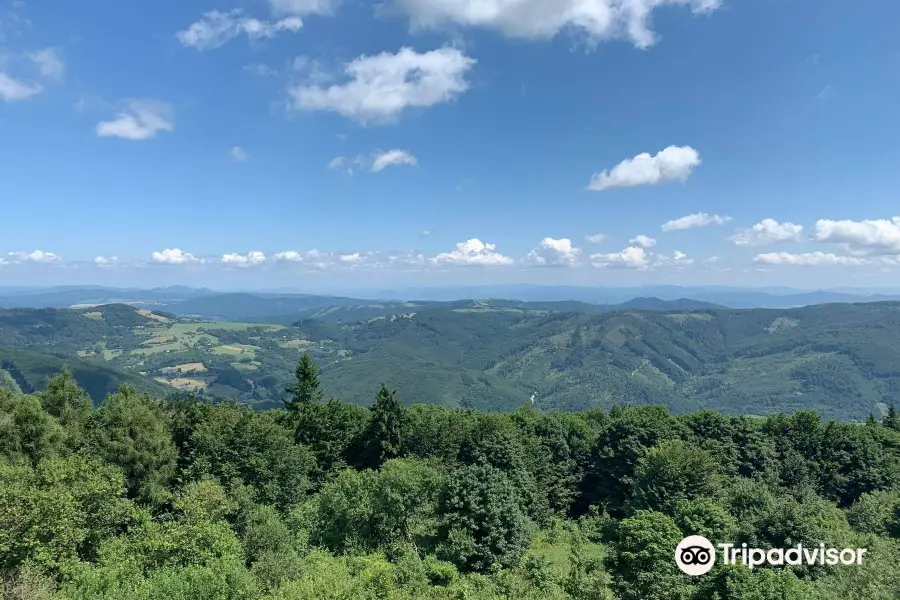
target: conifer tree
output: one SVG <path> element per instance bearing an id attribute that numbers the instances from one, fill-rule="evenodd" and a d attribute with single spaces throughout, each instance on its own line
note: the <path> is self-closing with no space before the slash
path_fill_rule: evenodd
<path id="1" fill-rule="evenodd" d="M 298 412 L 311 405 L 320 403 L 324 397 L 320 386 L 318 370 L 308 353 L 304 353 L 295 370 L 296 382 L 285 390 L 292 396 L 284 402 L 287 409 L 293 412 Z"/>

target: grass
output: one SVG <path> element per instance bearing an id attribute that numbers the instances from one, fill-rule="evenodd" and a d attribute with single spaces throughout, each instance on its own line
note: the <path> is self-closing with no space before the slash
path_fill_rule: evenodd
<path id="1" fill-rule="evenodd" d="M 180 372 L 184 373 L 193 372 L 203 372 L 207 370 L 205 366 L 202 362 L 196 362 L 194 363 L 186 363 L 163 368 L 160 370 L 164 373 L 175 373 Z"/>
<path id="2" fill-rule="evenodd" d="M 208 389 L 211 384 L 210 380 L 204 378 L 194 377 L 178 377 L 170 379 L 163 378 L 154 378 L 159 382 L 168 385 L 176 389 L 184 391 L 204 389 Z"/>
<path id="3" fill-rule="evenodd" d="M 159 315 L 153 314 L 150 310 L 144 309 L 138 309 L 138 313 L 148 318 L 164 323 L 170 322 L 170 319 Z"/>
<path id="4" fill-rule="evenodd" d="M 231 363 L 231 366 L 237 370 L 242 372 L 255 371 L 261 367 L 261 363 L 257 361 L 246 363 L 237 362 Z"/>
<path id="5" fill-rule="evenodd" d="M 103 316 L 101 312 L 90 312 L 88 313 L 84 313 L 84 316 L 88 318 L 93 320 L 102 321 L 104 320 Z"/>
<path id="6" fill-rule="evenodd" d="M 297 349 L 313 345 L 309 340 L 302 339 L 297 339 L 278 343 L 281 348 L 292 348 Z"/>
<path id="7" fill-rule="evenodd" d="M 255 357 L 255 353 L 258 347 L 249 345 L 239 344 L 230 344 L 215 347 L 211 350 L 216 354 L 238 356 L 244 354 L 249 354 Z"/>

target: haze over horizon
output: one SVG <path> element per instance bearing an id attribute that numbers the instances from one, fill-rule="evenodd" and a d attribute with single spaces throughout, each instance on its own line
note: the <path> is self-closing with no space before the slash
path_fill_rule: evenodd
<path id="1" fill-rule="evenodd" d="M 475 11 L 476 0 L 390 0 L 379 8 L 339 0 L 165 1 L 140 14 L 125 5 L 44 4 L 30 0 L 0 0 L 0 199 L 0 285 L 204 286 L 219 290 L 288 287 L 310 290 L 523 284 L 596 286 L 697 285 L 885 288 L 896 284 L 900 270 L 900 219 L 897 215 L 900 41 L 895 30 L 900 4 L 879 3 L 852 8 L 834 3 L 727 0 L 634 0 L 497 2 L 492 11 Z"/>

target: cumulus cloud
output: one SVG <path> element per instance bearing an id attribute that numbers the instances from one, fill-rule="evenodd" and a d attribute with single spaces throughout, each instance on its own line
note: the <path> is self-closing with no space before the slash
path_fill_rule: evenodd
<path id="1" fill-rule="evenodd" d="M 629 240 L 629 244 L 636 246 L 641 248 L 648 249 L 656 245 L 656 240 L 648 236 L 641 234 Z"/>
<path id="2" fill-rule="evenodd" d="M 202 51 L 219 48 L 241 34 L 245 34 L 251 39 L 271 38 L 282 32 L 295 32 L 300 30 L 303 24 L 300 18 L 295 16 L 290 16 L 277 21 L 270 22 L 244 16 L 243 11 L 238 8 L 229 12 L 223 12 L 215 10 L 203 14 L 202 19 L 192 24 L 186 29 L 177 33 L 176 37 L 185 47 L 192 47 Z"/>
<path id="3" fill-rule="evenodd" d="M 837 255 L 833 253 L 814 252 L 810 253 L 795 254 L 784 252 L 770 253 L 759 254 L 754 258 L 754 262 L 770 265 L 820 266 L 851 266 L 868 264 L 869 261 L 861 258 Z"/>
<path id="4" fill-rule="evenodd" d="M 100 256 L 96 256 L 93 262 L 96 266 L 101 267 L 110 267 L 115 266 L 119 264 L 119 259 L 115 256 L 108 257 Z"/>
<path id="5" fill-rule="evenodd" d="M 154 251 L 151 256 L 151 261 L 155 263 L 179 265 L 190 263 L 200 262 L 200 260 L 192 254 L 183 251 L 177 248 L 173 249 L 166 249 L 162 251 Z"/>
<path id="6" fill-rule="evenodd" d="M 670 255 L 654 255 L 653 267 L 670 268 L 681 268 L 693 264 L 694 261 L 681 251 L 676 250 Z"/>
<path id="7" fill-rule="evenodd" d="M 363 262 L 364 258 L 358 251 L 353 253 L 339 255 L 339 260 L 344 263 L 358 263 Z"/>
<path id="8" fill-rule="evenodd" d="M 229 266 L 242 267 L 249 267 L 258 265 L 263 263 L 266 261 L 266 257 L 264 253 L 259 251 L 253 251 L 246 254 L 231 253 L 222 255 L 221 260 L 222 264 Z"/>
<path id="9" fill-rule="evenodd" d="M 31 252 L 21 252 L 23 251 L 11 252 L 8 254 L 12 262 L 54 263 L 60 261 L 60 257 L 56 254 L 52 252 L 46 252 L 42 250 L 35 250 Z"/>
<path id="10" fill-rule="evenodd" d="M 304 259 L 301 253 L 294 251 L 286 251 L 277 253 L 272 256 L 273 259 L 280 262 L 302 262 Z"/>
<path id="11" fill-rule="evenodd" d="M 574 247 L 571 240 L 566 238 L 556 239 L 547 237 L 541 240 L 537 247 L 530 251 L 527 256 L 527 260 L 532 263 L 539 266 L 574 266 L 578 264 L 580 257 L 582 251 L 578 248 Z"/>
<path id="12" fill-rule="evenodd" d="M 727 239 L 740 246 L 758 246 L 786 242 L 795 242 L 800 240 L 800 236 L 803 230 L 803 226 L 788 222 L 780 223 L 770 218 L 766 218 L 752 227 L 738 232 Z"/>
<path id="13" fill-rule="evenodd" d="M 649 266 L 647 253 L 644 248 L 633 246 L 624 249 L 620 252 L 612 253 L 601 253 L 590 255 L 591 264 L 595 267 L 602 268 L 622 268 L 645 269 Z"/>
<path id="14" fill-rule="evenodd" d="M 876 254 L 900 254 L 900 216 L 889 219 L 882 219 L 855 221 L 851 220 L 829 220 L 823 219 L 816 222 L 813 238 L 816 242 L 842 244 L 852 253 L 861 255 Z"/>
<path id="15" fill-rule="evenodd" d="M 585 236 L 585 241 L 589 244 L 600 244 L 608 237 L 604 234 L 600 233 L 596 233 Z"/>
<path id="16" fill-rule="evenodd" d="M 0 99 L 7 103 L 10 103 L 27 99 L 41 92 L 43 88 L 39 85 L 30 85 L 16 79 L 4 73 L 0 72 Z"/>
<path id="17" fill-rule="evenodd" d="M 692 214 L 676 219 L 668 221 L 661 226 L 662 232 L 667 232 L 712 226 L 723 225 L 733 220 L 730 216 L 712 215 L 702 212 Z"/>
<path id="18" fill-rule="evenodd" d="M 234 162 L 246 162 L 250 157 L 249 153 L 240 146 L 233 146 L 230 151 L 230 156 Z"/>
<path id="19" fill-rule="evenodd" d="M 373 157 L 370 172 L 379 172 L 389 166 L 394 165 L 400 166 L 404 165 L 409 166 L 417 166 L 417 160 L 412 154 L 405 150 L 397 149 L 394 149 L 378 153 Z"/>
<path id="20" fill-rule="evenodd" d="M 129 100 L 126 104 L 124 109 L 116 115 L 113 120 L 101 122 L 96 126 L 96 134 L 101 137 L 118 137 L 123 139 L 140 141 L 153 138 L 160 132 L 170 132 L 174 130 L 171 107 L 165 103 L 153 100 Z"/>
<path id="21" fill-rule="evenodd" d="M 476 61 L 455 48 L 446 47 L 422 53 L 405 46 L 396 53 L 385 52 L 371 56 L 363 55 L 345 65 L 346 82 L 325 87 L 314 83 L 294 86 L 289 91 L 293 109 L 311 111 L 332 111 L 365 124 L 381 124 L 395 122 L 401 113 L 407 108 L 423 108 L 450 101 L 467 90 L 469 86 L 464 76 Z"/>
<path id="22" fill-rule="evenodd" d="M 601 191 L 615 188 L 630 187 L 645 185 L 654 185 L 670 181 L 686 181 L 693 169 L 701 163 L 699 153 L 689 146 L 669 146 L 652 156 L 648 153 L 641 153 L 633 158 L 624 160 L 613 168 L 593 175 L 588 187 L 591 191 Z"/>
<path id="23" fill-rule="evenodd" d="M 56 81 L 63 79 L 65 72 L 65 65 L 58 50 L 54 48 L 47 48 L 39 51 L 26 53 L 25 57 L 33 63 L 38 69 L 42 77 Z"/>
<path id="24" fill-rule="evenodd" d="M 478 27 L 498 31 L 508 37 L 526 39 L 549 39 L 564 31 L 572 31 L 592 44 L 611 39 L 626 39 L 639 48 L 646 48 L 657 42 L 657 36 L 650 28 L 653 9 L 666 5 L 688 6 L 694 13 L 710 13 L 720 6 L 721 0 L 475 0 L 393 0 L 388 7 L 409 17 L 413 28 L 431 28 L 455 25 Z"/>
<path id="25" fill-rule="evenodd" d="M 497 252 L 496 245 L 483 242 L 476 237 L 465 242 L 458 243 L 453 251 L 439 254 L 430 260 L 436 264 L 469 265 L 496 266 L 508 265 L 514 263 L 513 259 Z"/>

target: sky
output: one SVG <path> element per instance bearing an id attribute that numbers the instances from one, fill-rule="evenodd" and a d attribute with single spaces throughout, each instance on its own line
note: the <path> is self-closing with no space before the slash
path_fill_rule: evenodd
<path id="1" fill-rule="evenodd" d="M 851 4 L 829 0 L 299 0 L 162 0 L 146 5 L 109 1 L 0 0 L 0 285 L 77 284 L 306 288 L 513 283 L 586 285 L 699 284 L 892 287 L 900 282 L 900 71 L 900 2 L 876 0 Z"/>

